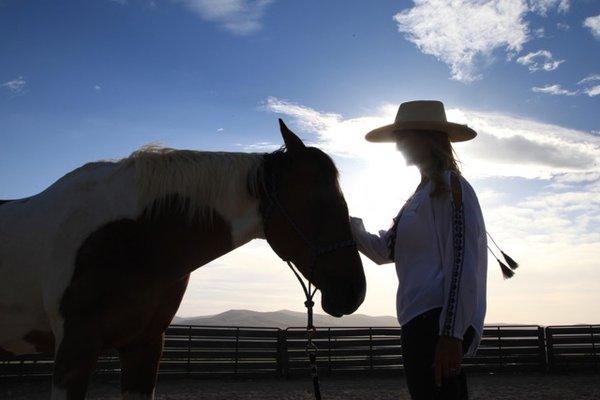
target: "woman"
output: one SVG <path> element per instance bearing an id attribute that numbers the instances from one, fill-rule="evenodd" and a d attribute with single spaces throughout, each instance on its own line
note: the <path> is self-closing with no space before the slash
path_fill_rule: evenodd
<path id="1" fill-rule="evenodd" d="M 462 177 L 453 154 L 451 142 L 470 140 L 476 136 L 476 132 L 466 126 L 447 122 L 443 104 L 436 101 L 415 101 L 401 104 L 395 123 L 370 131 L 365 138 L 373 142 L 396 142 L 397 148 L 403 155 L 407 164 L 417 166 L 421 175 L 421 181 L 413 195 L 405 203 L 390 228 L 375 235 L 366 231 L 361 219 L 351 217 L 351 225 L 359 250 L 377 264 L 395 262 L 399 283 L 397 294 L 397 314 L 402 330 L 402 347 L 406 380 L 412 399 L 464 399 L 468 397 L 465 373 L 459 368 L 463 354 L 474 355 L 481 338 L 486 307 L 487 242 L 484 222 L 476 194 L 468 182 Z"/>

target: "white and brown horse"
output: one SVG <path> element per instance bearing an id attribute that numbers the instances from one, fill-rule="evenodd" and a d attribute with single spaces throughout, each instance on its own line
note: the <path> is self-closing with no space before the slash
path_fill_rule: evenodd
<path id="1" fill-rule="evenodd" d="M 83 399 L 98 355 L 105 348 L 117 348 L 121 363 L 121 389 L 124 398 L 152 398 L 163 344 L 163 334 L 179 306 L 192 271 L 255 238 L 265 238 L 278 255 L 295 263 L 303 275 L 322 291 L 322 309 L 336 317 L 354 312 L 364 300 L 365 279 L 360 259 L 355 246 L 338 247 L 315 258 L 306 240 L 319 246 L 351 239 L 347 206 L 338 185 L 337 171 L 331 159 L 319 149 L 305 146 L 299 138 L 281 123 L 285 149 L 265 154 L 210 152 L 149 148 L 143 149 L 120 161 L 90 163 L 67 174 L 43 192 L 30 198 L 1 202 L 0 207 L 0 353 L 11 355 L 51 351 L 56 355 L 51 399 Z M 278 207 L 272 207 L 273 197 L 270 187 L 276 190 Z"/>

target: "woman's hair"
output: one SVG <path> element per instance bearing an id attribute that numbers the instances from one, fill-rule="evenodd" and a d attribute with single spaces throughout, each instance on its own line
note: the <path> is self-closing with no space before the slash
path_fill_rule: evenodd
<path id="1" fill-rule="evenodd" d="M 431 162 L 429 164 L 427 173 L 434 185 L 434 189 L 430 194 L 431 197 L 437 196 L 449 191 L 450 189 L 443 179 L 443 171 L 450 170 L 460 174 L 457 158 L 447 133 L 436 131 L 431 131 L 419 136 L 424 140 L 427 147 L 430 151 Z"/>

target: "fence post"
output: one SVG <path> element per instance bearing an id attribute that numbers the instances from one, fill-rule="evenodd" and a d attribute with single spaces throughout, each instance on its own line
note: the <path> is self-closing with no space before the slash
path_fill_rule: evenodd
<path id="1" fill-rule="evenodd" d="M 545 329 L 546 343 L 546 351 L 548 363 L 548 370 L 550 371 L 554 371 L 556 366 L 555 365 L 553 351 L 553 337 L 551 327 L 546 327 Z"/>
<path id="2" fill-rule="evenodd" d="M 240 329 L 238 326 L 236 329 L 235 352 L 235 357 L 234 370 L 234 374 L 236 374 L 237 376 L 238 371 L 239 351 L 239 333 Z"/>
<path id="3" fill-rule="evenodd" d="M 596 347 L 594 331 L 593 325 L 589 325 L 590 331 L 591 340 L 592 348 L 592 357 L 595 371 L 598 367 L 598 357 L 596 353 Z"/>
<path id="4" fill-rule="evenodd" d="M 540 367 L 542 371 L 547 371 L 548 369 L 548 364 L 546 350 L 545 336 L 545 332 L 543 328 L 540 326 L 538 326 L 538 349 L 540 361 Z"/>
<path id="5" fill-rule="evenodd" d="M 284 331 L 278 328 L 277 335 L 277 340 L 276 363 L 276 376 L 280 377 L 284 376 L 285 372 L 284 361 L 285 337 Z"/>
<path id="6" fill-rule="evenodd" d="M 277 370 L 279 376 L 289 378 L 288 354 L 287 347 L 287 330 L 278 329 L 277 360 Z"/>
<path id="7" fill-rule="evenodd" d="M 497 330 L 498 348 L 500 360 L 500 368 L 501 370 L 505 370 L 505 364 L 503 351 L 502 346 L 502 342 L 500 326 L 497 326 L 496 332 Z"/>
<path id="8" fill-rule="evenodd" d="M 372 329 L 373 328 L 369 327 L 369 356 L 370 370 L 371 374 L 373 370 L 373 340 Z"/>
<path id="9" fill-rule="evenodd" d="M 331 327 L 328 327 L 328 376 L 331 376 L 332 369 L 331 352 Z"/>
<path id="10" fill-rule="evenodd" d="M 188 378 L 191 373 L 191 351 L 192 331 L 192 326 L 190 325 L 188 329 L 188 345 L 187 364 L 187 372 Z"/>

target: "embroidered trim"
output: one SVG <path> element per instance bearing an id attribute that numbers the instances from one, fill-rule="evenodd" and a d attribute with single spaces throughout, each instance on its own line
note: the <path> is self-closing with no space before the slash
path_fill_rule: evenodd
<path id="1" fill-rule="evenodd" d="M 389 230 L 391 231 L 391 232 L 388 237 L 386 245 L 388 250 L 388 255 L 390 260 L 395 260 L 395 250 L 396 234 L 397 224 L 401 214 L 401 211 L 400 214 L 394 218 L 393 217 L 393 222 Z"/>
<path id="2" fill-rule="evenodd" d="M 444 325 L 442 331 L 442 335 L 450 336 L 454 329 L 456 317 L 456 310 L 459 292 L 464 256 L 464 211 L 462 203 L 458 207 L 453 201 L 452 205 L 453 211 L 452 229 L 453 241 L 453 265 L 451 281 Z"/>

